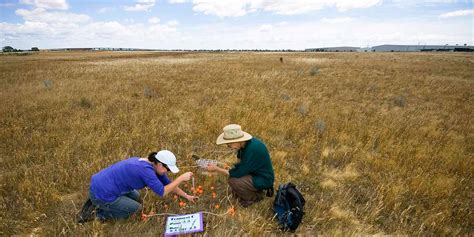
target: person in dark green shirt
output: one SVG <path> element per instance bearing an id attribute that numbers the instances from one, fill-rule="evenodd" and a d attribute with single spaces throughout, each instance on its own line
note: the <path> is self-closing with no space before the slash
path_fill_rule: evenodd
<path id="1" fill-rule="evenodd" d="M 224 127 L 223 133 L 219 135 L 216 142 L 218 145 L 225 144 L 230 148 L 237 152 L 237 158 L 241 161 L 229 170 L 219 167 L 214 164 L 209 164 L 207 168 L 208 172 L 217 172 L 229 176 L 228 182 L 232 190 L 233 194 L 237 196 L 242 206 L 246 207 L 263 199 L 263 190 L 267 190 L 267 196 L 271 196 L 273 191 L 274 173 L 269 153 L 264 143 L 251 135 L 241 130 L 241 126 L 236 124 L 231 124 Z"/>

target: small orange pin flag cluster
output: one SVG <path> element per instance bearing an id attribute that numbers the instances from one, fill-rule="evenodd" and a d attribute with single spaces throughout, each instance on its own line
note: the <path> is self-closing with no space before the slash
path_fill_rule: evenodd
<path id="1" fill-rule="evenodd" d="M 202 186 L 200 184 L 196 189 L 192 188 L 190 189 L 192 190 L 194 194 L 201 195 L 202 195 L 204 191 Z"/>
<path id="2" fill-rule="evenodd" d="M 143 213 L 141 213 L 141 220 L 143 221 L 147 221 L 148 219 L 148 215 L 147 215 Z"/>
<path id="3" fill-rule="evenodd" d="M 147 220 L 148 222 L 149 217 L 153 216 L 157 213 L 153 211 L 150 211 L 149 214 L 146 214 L 142 212 L 140 217 L 142 221 L 146 222 Z"/>
<path id="4" fill-rule="evenodd" d="M 236 216 L 235 215 L 235 211 L 236 212 L 235 208 L 233 206 L 228 209 L 228 214 L 232 217 Z"/>
<path id="5" fill-rule="evenodd" d="M 182 208 L 186 206 L 186 203 L 182 201 L 180 201 L 179 204 L 180 207 Z"/>

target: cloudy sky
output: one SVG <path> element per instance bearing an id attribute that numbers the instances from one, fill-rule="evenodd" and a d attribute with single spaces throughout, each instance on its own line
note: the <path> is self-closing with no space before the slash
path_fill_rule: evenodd
<path id="1" fill-rule="evenodd" d="M 462 44 L 473 45 L 474 13 L 472 0 L 264 0 L 61 0 L 0 0 L 0 47 L 8 45 L 20 49 L 28 49 L 32 47 L 47 48 L 80 47 L 113 47 L 171 49 L 301 49 L 318 47 L 347 46 L 363 47 L 384 44 Z"/>

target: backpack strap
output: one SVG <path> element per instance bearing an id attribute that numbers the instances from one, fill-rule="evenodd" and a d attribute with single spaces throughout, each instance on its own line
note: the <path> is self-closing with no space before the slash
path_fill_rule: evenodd
<path id="1" fill-rule="evenodd" d="M 288 193 L 295 197 L 295 201 L 296 199 L 302 207 L 303 206 L 305 205 L 305 200 L 301 193 L 299 191 L 294 184 L 290 183 L 289 184 L 287 190 Z"/>

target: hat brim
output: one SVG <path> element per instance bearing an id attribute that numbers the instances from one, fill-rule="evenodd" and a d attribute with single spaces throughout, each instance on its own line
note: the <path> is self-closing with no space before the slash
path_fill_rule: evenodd
<path id="1" fill-rule="evenodd" d="M 172 173 L 178 173 L 179 172 L 179 168 L 175 165 L 167 165 L 167 166 L 170 170 Z"/>
<path id="2" fill-rule="evenodd" d="M 238 142 L 247 141 L 251 139 L 252 139 L 252 135 L 249 134 L 249 133 L 242 131 L 244 135 L 243 137 L 235 139 L 224 139 L 224 133 L 220 134 L 217 139 L 216 142 L 217 145 L 232 143 Z"/>

